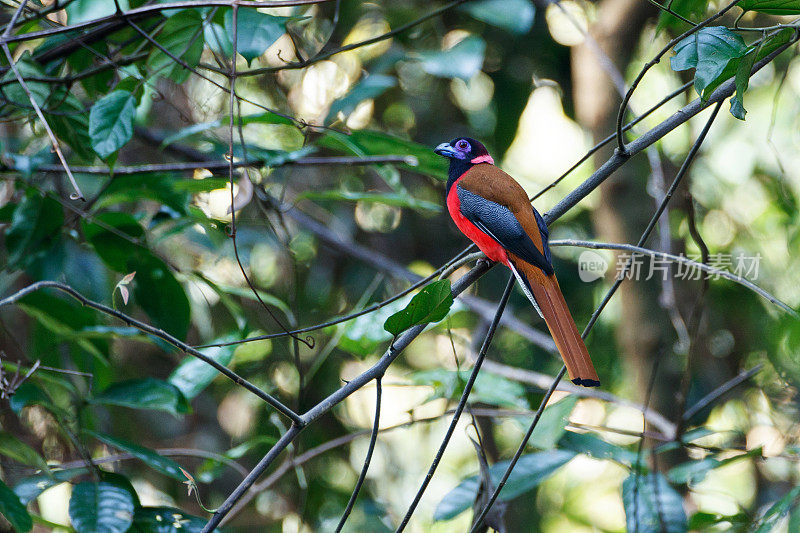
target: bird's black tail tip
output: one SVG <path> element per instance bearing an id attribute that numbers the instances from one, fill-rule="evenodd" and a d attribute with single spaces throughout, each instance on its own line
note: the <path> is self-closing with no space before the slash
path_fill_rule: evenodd
<path id="1" fill-rule="evenodd" d="M 596 387 L 600 386 L 600 380 L 588 379 L 576 378 L 571 380 L 574 384 L 586 387 Z"/>

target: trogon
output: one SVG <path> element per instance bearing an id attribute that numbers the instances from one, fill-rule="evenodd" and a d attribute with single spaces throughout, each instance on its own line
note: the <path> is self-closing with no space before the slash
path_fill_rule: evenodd
<path id="1" fill-rule="evenodd" d="M 438 145 L 433 152 L 450 159 L 446 192 L 446 205 L 458 228 L 491 260 L 506 265 L 513 273 L 527 297 L 545 321 L 563 360 L 573 383 L 589 387 L 600 385 L 599 380 L 587 350 L 568 308 L 554 273 L 548 242 L 548 229 L 542 217 L 532 206 L 525 191 L 515 179 L 494 165 L 494 161 L 483 144 L 471 138 L 459 137 L 450 142 Z"/>

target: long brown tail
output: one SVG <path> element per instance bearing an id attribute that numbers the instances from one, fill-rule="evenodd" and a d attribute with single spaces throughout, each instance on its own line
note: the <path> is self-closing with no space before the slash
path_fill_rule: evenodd
<path id="1" fill-rule="evenodd" d="M 600 382 L 584 342 L 579 333 L 561 291 L 555 275 L 546 276 L 539 268 L 509 254 L 512 264 L 516 269 L 518 280 L 527 296 L 533 298 L 545 321 L 566 366 L 569 376 L 573 383 L 589 387 L 599 386 Z"/>

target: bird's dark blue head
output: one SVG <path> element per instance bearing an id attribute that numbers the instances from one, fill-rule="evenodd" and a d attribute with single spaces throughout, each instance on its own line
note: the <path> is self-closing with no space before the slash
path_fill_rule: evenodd
<path id="1" fill-rule="evenodd" d="M 434 150 L 435 153 L 449 159 L 450 163 L 448 174 L 448 180 L 447 189 L 465 172 L 470 169 L 473 165 L 482 163 L 495 164 L 486 147 L 480 142 L 474 139 L 466 137 L 458 137 L 447 143 L 441 143 Z"/>

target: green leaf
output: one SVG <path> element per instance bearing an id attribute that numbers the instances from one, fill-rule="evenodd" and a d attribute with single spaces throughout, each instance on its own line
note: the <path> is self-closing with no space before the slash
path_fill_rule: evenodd
<path id="1" fill-rule="evenodd" d="M 159 174 L 118 175 L 105 187 L 95 204 L 96 209 L 121 203 L 132 203 L 147 199 L 153 200 L 171 208 L 181 215 L 187 215 L 187 207 L 190 203 L 190 198 L 184 186 L 188 182 L 202 182 L 206 180 L 188 180 L 170 175 Z"/>
<path id="2" fill-rule="evenodd" d="M 498 497 L 498 501 L 508 501 L 533 489 L 546 479 L 575 456 L 574 452 L 562 450 L 551 450 L 521 456 Z M 444 496 L 435 510 L 434 519 L 438 521 L 451 519 L 471 507 L 475 499 L 480 483 L 480 478 L 476 475 L 466 479 Z M 498 484 L 511 461 L 507 460 L 498 462 L 490 467 L 490 475 L 494 485 Z"/>
<path id="3" fill-rule="evenodd" d="M 572 450 L 578 453 L 583 453 L 595 459 L 606 459 L 615 461 L 619 463 L 630 465 L 634 464 L 637 458 L 637 454 L 623 447 L 609 443 L 596 436 L 589 433 L 579 433 L 567 430 L 558 441 L 558 447 L 564 449 Z"/>
<path id="4" fill-rule="evenodd" d="M 504 407 L 517 408 L 529 408 L 528 402 L 525 397 L 525 387 L 518 383 L 484 370 L 479 373 L 474 384 L 470 399 L 477 402 Z M 465 370 L 459 372 L 438 368 L 416 372 L 411 375 L 411 382 L 415 385 L 421 385 L 433 387 L 434 391 L 425 401 L 429 401 L 440 398 L 453 399 L 460 397 L 471 371 Z"/>
<path id="5" fill-rule="evenodd" d="M 191 356 L 187 356 L 171 374 L 168 381 L 179 389 L 187 399 L 191 400 L 201 392 L 219 375 L 218 371 L 206 363 Z M 233 356 L 235 346 L 223 346 L 203 349 L 204 354 L 218 363 L 225 366 L 230 363 Z M 240 339 L 241 337 L 226 336 L 213 342 L 226 342 Z"/>
<path id="6" fill-rule="evenodd" d="M 416 294 L 405 308 L 389 317 L 384 323 L 384 329 L 395 336 L 416 325 L 440 321 L 447 315 L 453 303 L 453 299 L 450 280 L 438 280 L 427 285 Z"/>
<path id="7" fill-rule="evenodd" d="M 89 120 L 89 135 L 91 139 L 93 149 L 102 159 L 106 159 L 126 144 L 132 138 L 136 107 L 135 98 L 129 91 L 117 90 L 108 94 L 96 102 L 91 108 Z"/>
<path id="8" fill-rule="evenodd" d="M 712 526 L 719 525 L 728 526 L 724 529 L 729 531 L 731 526 L 743 526 L 749 522 L 748 516 L 743 511 L 734 515 L 725 515 L 700 511 L 692 515 L 689 520 L 688 525 L 688 530 L 695 530 L 706 531 Z M 741 530 L 746 530 L 742 527 Z"/>
<path id="9" fill-rule="evenodd" d="M 32 466 L 45 472 L 49 471 L 48 465 L 41 455 L 30 446 L 8 432 L 0 431 L 0 454 L 25 465 Z"/>
<path id="10" fill-rule="evenodd" d="M 343 97 L 333 102 L 330 108 L 326 121 L 329 122 L 336 118 L 339 112 L 343 113 L 346 116 L 353 112 L 357 106 L 363 101 L 376 98 L 382 94 L 387 90 L 397 85 L 397 79 L 391 76 L 379 74 L 373 74 L 364 78 L 357 84 Z"/>
<path id="11" fill-rule="evenodd" d="M 706 98 L 721 82 L 734 74 L 727 69 L 732 61 L 745 55 L 748 49 L 741 36 L 722 26 L 704 28 L 680 41 L 674 48 L 676 55 L 671 58 L 671 66 L 676 72 L 695 68 L 695 89 L 701 97 Z"/>
<path id="12" fill-rule="evenodd" d="M 132 526 L 131 533 L 200 533 L 208 520 L 189 515 L 178 509 L 170 507 L 141 507 L 136 509 Z"/>
<path id="13" fill-rule="evenodd" d="M 766 14 L 777 15 L 795 15 L 800 14 L 800 0 L 743 0 L 736 5 L 745 11 L 755 11 Z"/>
<path id="14" fill-rule="evenodd" d="M 253 9 L 239 9 L 237 20 L 237 53 L 243 56 L 249 64 L 256 58 L 260 56 L 285 33 L 285 23 L 289 18 L 265 14 Z M 230 36 L 234 35 L 232 10 L 226 10 L 224 18 L 225 35 Z"/>
<path id="15" fill-rule="evenodd" d="M 735 78 L 736 91 L 730 102 L 730 112 L 736 119 L 745 120 L 746 111 L 743 104 L 744 94 L 748 89 L 751 72 L 761 46 L 749 52 L 739 60 Z"/>
<path id="16" fill-rule="evenodd" d="M 72 92 L 65 94 L 56 94 L 53 100 L 60 103 L 53 113 L 45 113 L 46 118 L 57 137 L 71 147 L 75 154 L 86 160 L 94 160 L 95 152 L 91 149 L 92 143 L 89 133 L 89 119 L 80 100 Z"/>
<path id="17" fill-rule="evenodd" d="M 441 206 L 435 203 L 416 199 L 408 195 L 393 193 L 381 193 L 359 192 L 340 190 L 331 190 L 327 191 L 308 191 L 299 195 L 300 198 L 320 200 L 359 201 L 363 202 L 382 203 L 388 205 L 399 207 L 405 207 L 423 211 L 437 212 L 441 211 Z"/>
<path id="18" fill-rule="evenodd" d="M 710 471 L 740 460 L 750 458 L 762 456 L 762 449 L 759 447 L 731 457 L 727 457 L 721 460 L 714 457 L 708 457 L 698 460 L 689 461 L 675 466 L 668 471 L 667 476 L 670 482 L 677 484 L 682 484 L 686 483 L 695 484 L 701 482 Z"/>
<path id="19" fill-rule="evenodd" d="M 161 455 L 154 451 L 123 439 L 91 431 L 86 431 L 88 434 L 118 450 L 128 453 L 135 458 L 140 460 L 152 468 L 179 481 L 183 482 L 187 480 L 180 467 L 176 462 L 169 458 Z"/>
<path id="20" fill-rule="evenodd" d="M 207 122 L 199 123 L 188 126 L 171 135 L 167 136 L 162 142 L 160 146 L 162 148 L 181 140 L 212 129 L 229 125 L 230 120 L 229 115 L 225 115 L 219 119 Z M 271 124 L 294 125 L 290 119 L 271 113 L 266 112 L 241 116 L 241 124 L 245 125 L 253 123 Z M 239 120 L 237 116 L 235 124 L 239 124 Z"/>
<path id="21" fill-rule="evenodd" d="M 66 9 L 69 24 L 71 25 L 112 15 L 116 12 L 116 7 L 113 0 L 75 0 L 67 4 Z M 119 6 L 124 11 L 129 9 L 129 4 L 128 0 L 119 0 Z"/>
<path id="22" fill-rule="evenodd" d="M 460 9 L 467 12 L 474 18 L 516 34 L 522 35 L 528 33 L 534 24 L 535 8 L 531 0 L 481 0 L 474 2 L 469 2 Z"/>
<path id="23" fill-rule="evenodd" d="M 448 50 L 440 51 L 425 51 L 417 53 L 417 57 L 421 62 L 422 69 L 434 76 L 446 78 L 459 78 L 467 81 L 480 71 L 483 64 L 486 45 L 484 40 L 476 36 L 469 36 Z"/>
<path id="24" fill-rule="evenodd" d="M 70 480 L 78 476 L 90 472 L 86 467 L 77 468 L 62 470 L 51 470 L 51 474 L 39 474 L 25 478 L 16 485 L 13 490 L 23 504 L 27 504 L 37 498 L 43 492 L 49 488 Z"/>
<path id="25" fill-rule="evenodd" d="M 667 481 L 663 475 L 656 473 L 640 474 L 632 473 L 622 484 L 622 493 L 628 531 L 661 531 L 665 533 L 684 533 L 687 529 L 687 521 L 681 496 Z"/>
<path id="26" fill-rule="evenodd" d="M 690 20 L 696 20 L 706 13 L 709 0 L 674 0 L 669 4 L 672 11 Z M 687 24 L 667 11 L 661 11 L 656 31 L 657 33 L 666 28 L 681 29 L 680 34 L 687 26 Z"/>
<path id="27" fill-rule="evenodd" d="M 135 499 L 129 488 L 119 483 L 108 481 L 92 482 L 88 481 L 77 484 L 73 488 L 69 504 L 69 514 L 72 525 L 79 533 L 125 533 L 130 527 L 133 521 L 135 505 Z"/>
<path id="28" fill-rule="evenodd" d="M 193 68 L 197 67 L 204 47 L 203 22 L 201 15 L 196 9 L 184 9 L 173 14 L 167 21 L 155 39 L 164 49 L 187 65 Z M 161 76 L 169 78 L 178 83 L 184 83 L 192 73 L 159 48 L 154 47 L 147 61 L 148 72 L 153 76 Z"/>
<path id="29" fill-rule="evenodd" d="M 0 480 L 0 512 L 17 532 L 26 532 L 31 530 L 33 526 L 32 519 L 25 506 L 17 495 L 4 483 Z"/>
<path id="30" fill-rule="evenodd" d="M 555 403 L 547 406 L 544 411 L 530 438 L 530 442 L 537 447 L 543 449 L 552 449 L 565 433 L 569 417 L 578 400 L 577 396 L 569 395 Z"/>
<path id="31" fill-rule="evenodd" d="M 404 164 L 404 169 L 430 176 L 444 181 L 447 174 L 448 164 L 445 159 L 433 153 L 433 147 L 427 147 L 414 142 L 381 132 L 368 130 L 359 130 L 347 135 L 338 132 L 330 131 L 316 142 L 318 146 L 359 156 L 374 155 L 393 155 L 408 156 L 416 158 L 418 164 L 415 166 Z"/>
<path id="32" fill-rule="evenodd" d="M 27 191 L 25 196 L 14 211 L 10 227 L 6 230 L 5 245 L 8 252 L 8 262 L 11 266 L 18 264 L 27 265 L 37 260 L 50 249 L 55 239 L 59 235 L 64 222 L 62 207 L 53 199 L 48 196 L 43 196 L 32 189 Z"/>
<path id="33" fill-rule="evenodd" d="M 177 416 L 188 413 L 190 409 L 189 403 L 178 387 L 171 383 L 153 378 L 146 378 L 142 379 L 125 381 L 113 384 L 93 397 L 91 401 L 98 404 L 121 406 L 140 409 L 160 410 Z"/>
<path id="34" fill-rule="evenodd" d="M 25 51 L 22 56 L 16 63 L 17 70 L 28 88 L 33 98 L 41 109 L 46 109 L 46 105 L 50 92 L 50 87 L 47 83 L 27 80 L 31 77 L 42 77 L 44 74 L 40 67 L 31 57 L 29 52 Z M 25 109 L 31 108 L 30 113 L 34 112 L 31 106 L 30 99 L 22 87 L 18 82 L 15 74 L 10 68 L 2 78 L 2 82 L 12 82 L 7 85 L 3 85 L 1 90 L 4 98 L 11 104 L 17 107 L 21 107 Z"/>
<path id="35" fill-rule="evenodd" d="M 761 518 L 759 527 L 753 533 L 771 533 L 777 522 L 791 512 L 800 502 L 800 486 L 796 486 L 790 490 L 787 494 L 778 500 L 771 506 L 767 510 Z"/>

